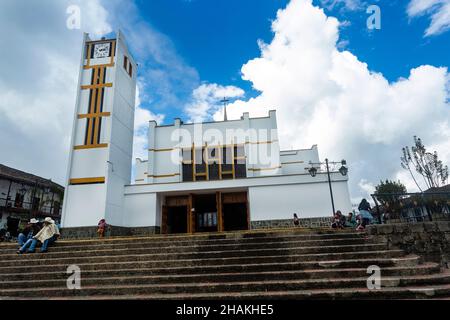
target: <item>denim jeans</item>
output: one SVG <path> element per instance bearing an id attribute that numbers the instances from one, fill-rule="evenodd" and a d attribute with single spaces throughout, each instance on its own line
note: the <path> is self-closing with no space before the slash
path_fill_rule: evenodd
<path id="1" fill-rule="evenodd" d="M 21 248 L 24 245 L 28 238 L 25 234 L 21 233 L 18 236 L 18 244 Z"/>
<path id="2" fill-rule="evenodd" d="M 35 249 L 38 241 L 35 239 L 28 239 L 23 245 L 20 249 L 20 252 L 24 253 L 27 249 L 29 247 L 28 251 L 30 251 L 34 252 Z"/>
<path id="3" fill-rule="evenodd" d="M 35 239 L 28 239 L 26 243 L 21 247 L 20 251 L 23 253 L 27 250 L 28 247 L 28 253 L 34 253 L 36 249 L 36 247 L 39 241 Z M 46 252 L 48 248 L 49 245 L 53 243 L 58 239 L 56 238 L 58 237 L 54 236 L 52 238 L 45 240 L 41 248 L 41 252 Z"/>
<path id="4" fill-rule="evenodd" d="M 41 248 L 41 252 L 46 252 L 48 250 L 48 246 L 54 243 L 55 241 L 56 243 L 57 238 L 58 237 L 54 236 L 50 238 L 46 240 L 45 240 Z"/>

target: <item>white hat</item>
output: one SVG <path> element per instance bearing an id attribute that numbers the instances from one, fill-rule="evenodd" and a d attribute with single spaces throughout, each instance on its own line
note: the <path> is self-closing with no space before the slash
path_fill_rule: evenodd
<path id="1" fill-rule="evenodd" d="M 54 224 L 55 222 L 55 221 L 51 219 L 53 218 L 48 217 L 46 218 L 45 218 L 44 222 L 51 223 L 49 224 Z"/>
<path id="2" fill-rule="evenodd" d="M 32 224 L 37 224 L 39 221 L 37 219 L 33 218 L 32 218 L 29 223 Z"/>

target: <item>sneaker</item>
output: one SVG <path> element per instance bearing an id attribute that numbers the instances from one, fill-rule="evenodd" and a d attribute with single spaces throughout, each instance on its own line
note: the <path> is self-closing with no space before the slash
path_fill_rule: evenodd
<path id="1" fill-rule="evenodd" d="M 49 251 L 47 250 L 41 250 L 41 253 L 47 253 Z"/>
<path id="2" fill-rule="evenodd" d="M 24 253 L 20 250 L 19 249 L 16 253 L 20 255 L 21 254 L 22 254 Z"/>

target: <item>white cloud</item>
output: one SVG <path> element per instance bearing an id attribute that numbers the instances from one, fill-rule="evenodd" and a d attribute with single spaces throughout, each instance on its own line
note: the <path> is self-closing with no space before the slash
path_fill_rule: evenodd
<path id="1" fill-rule="evenodd" d="M 164 120 L 165 116 L 162 114 L 153 114 L 150 110 L 146 109 L 141 106 L 140 91 L 141 91 L 142 83 L 138 82 L 136 93 L 136 106 L 135 113 L 134 130 L 133 153 L 133 159 L 139 158 L 142 159 L 146 159 L 148 155 L 148 135 L 149 121 L 155 120 L 160 125 Z"/>
<path id="2" fill-rule="evenodd" d="M 246 101 L 241 99 L 231 104 L 228 109 L 229 118 L 239 118 L 243 112 L 250 112 L 250 116 L 265 116 L 271 108 L 277 110 L 281 147 L 288 148 L 292 145 L 301 148 L 318 144 L 321 155 L 336 159 L 347 159 L 350 165 L 350 185 L 352 196 L 366 196 L 367 190 L 362 190 L 358 184 L 363 179 L 367 180 L 364 184 L 378 184 L 380 179 L 395 178 L 401 170 L 400 163 L 401 147 L 411 144 L 413 135 L 418 135 L 429 145 L 433 145 L 448 164 L 450 157 L 443 151 L 448 147 L 450 122 L 447 85 L 450 79 L 447 69 L 425 65 L 412 69 L 408 78 L 391 83 L 381 74 L 369 70 L 368 66 L 349 51 L 340 52 L 337 48 L 339 37 L 339 23 L 337 19 L 326 16 L 322 10 L 312 5 L 310 0 L 292 0 L 285 10 L 280 10 L 272 26 L 274 36 L 270 44 L 260 44 L 261 56 L 247 62 L 242 68 L 243 78 L 251 82 L 260 95 Z"/>
<path id="3" fill-rule="evenodd" d="M 201 122 L 207 119 L 212 113 L 218 112 L 222 115 L 217 115 L 218 119 L 223 119 L 223 105 L 221 105 L 220 100 L 240 97 L 244 97 L 244 91 L 238 87 L 232 86 L 222 86 L 215 84 L 202 84 L 192 92 L 192 100 L 185 108 L 186 113 L 192 122 Z"/>
<path id="4" fill-rule="evenodd" d="M 407 10 L 408 16 L 412 18 L 424 15 L 429 15 L 431 19 L 430 25 L 425 32 L 425 36 L 437 35 L 445 32 L 450 29 L 450 1 L 446 0 L 411 0 L 408 6 Z"/>
<path id="5" fill-rule="evenodd" d="M 0 142 L 0 162 L 4 164 L 55 180 L 60 183 L 64 183 L 75 100 L 81 48 L 82 34 L 81 30 L 69 30 L 66 26 L 67 15 L 66 10 L 70 5 L 77 5 L 81 8 L 83 30 L 95 33 L 108 32 L 112 29 L 106 19 L 107 13 L 98 0 L 58 1 L 44 0 L 39 2 L 20 0 L 5 0 L 0 2 L 0 46 L 2 50 L 0 81 L 0 128 L 2 135 Z"/>
<path id="6" fill-rule="evenodd" d="M 349 10 L 356 10 L 361 8 L 363 4 L 361 0 L 320 0 L 320 2 L 322 6 L 328 8 L 326 9 L 332 10 L 336 7 L 341 6 Z"/>

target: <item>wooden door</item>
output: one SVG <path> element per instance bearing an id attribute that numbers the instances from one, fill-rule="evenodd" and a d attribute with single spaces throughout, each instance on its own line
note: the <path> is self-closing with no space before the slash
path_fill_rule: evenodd
<path id="1" fill-rule="evenodd" d="M 223 214 L 222 198 L 222 194 L 221 192 L 217 192 L 216 195 L 217 217 L 218 221 L 218 232 L 222 232 L 224 231 Z"/>
<path id="2" fill-rule="evenodd" d="M 168 232 L 168 224 L 167 226 L 168 220 L 168 208 L 167 206 L 163 206 L 162 209 L 161 226 L 161 234 L 167 234 Z"/>
<path id="3" fill-rule="evenodd" d="M 193 208 L 195 208 L 194 203 L 194 198 L 192 194 L 190 194 L 188 198 L 188 204 L 187 208 L 188 212 L 187 211 L 188 223 L 187 233 L 191 234 L 195 233 L 195 228 L 196 228 L 195 224 L 196 220 L 196 216 L 195 212 L 192 211 Z"/>

